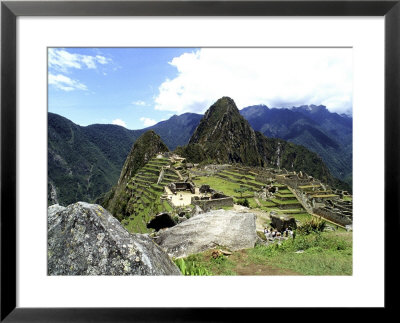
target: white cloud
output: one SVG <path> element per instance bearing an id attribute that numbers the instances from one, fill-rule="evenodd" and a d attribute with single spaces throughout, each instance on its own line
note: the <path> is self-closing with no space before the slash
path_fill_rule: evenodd
<path id="1" fill-rule="evenodd" d="M 147 127 L 151 126 L 157 123 L 158 122 L 150 118 L 145 117 L 141 117 L 140 120 L 141 121 L 142 121 L 144 126 Z"/>
<path id="2" fill-rule="evenodd" d="M 123 120 L 119 119 L 116 119 L 112 121 L 112 124 L 121 126 L 127 128 L 127 126 L 125 122 Z"/>
<path id="3" fill-rule="evenodd" d="M 81 90 L 86 91 L 87 89 L 86 85 L 76 80 L 74 80 L 64 75 L 58 74 L 59 75 L 49 74 L 48 77 L 48 83 L 61 90 L 66 91 Z"/>
<path id="4" fill-rule="evenodd" d="M 138 106 L 146 106 L 146 102 L 141 100 L 136 100 L 138 101 L 133 101 L 132 104 Z"/>
<path id="5" fill-rule="evenodd" d="M 155 99 L 156 109 L 174 111 L 181 113 L 190 111 L 200 113 L 204 112 L 209 106 L 222 96 L 229 96 L 234 100 L 239 108 L 262 103 L 272 107 L 288 107 L 306 104 L 322 104 L 332 111 L 339 112 L 352 110 L 352 49 L 331 49 L 257 48 L 205 48 L 191 53 L 187 53 L 175 58 L 169 63 L 179 71 L 177 77 L 165 80 L 159 87 L 159 94 Z"/>
<path id="6" fill-rule="evenodd" d="M 98 63 L 103 65 L 111 62 L 111 59 L 98 55 L 93 56 L 89 55 L 74 54 L 64 49 L 49 48 L 48 53 L 48 63 L 49 67 L 59 71 L 66 72 L 70 69 L 74 68 L 77 69 L 87 68 L 90 69 L 96 69 Z"/>

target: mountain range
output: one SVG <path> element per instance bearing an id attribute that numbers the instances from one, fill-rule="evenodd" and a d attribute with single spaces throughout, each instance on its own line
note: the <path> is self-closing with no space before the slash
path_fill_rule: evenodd
<path id="1" fill-rule="evenodd" d="M 223 161 L 224 160 L 209 153 L 215 151 L 225 151 L 230 157 L 226 161 L 247 163 L 253 165 L 276 165 L 277 159 L 271 155 L 271 149 L 277 149 L 278 144 L 288 148 L 282 151 L 288 155 L 293 154 L 293 149 L 300 152 L 301 148 L 292 148 L 301 145 L 318 154 L 334 176 L 351 184 L 352 164 L 352 117 L 329 112 L 324 106 L 303 106 L 290 109 L 271 109 L 262 105 L 244 108 L 240 112 L 230 104 L 226 104 L 228 111 L 216 110 L 211 119 L 199 114 L 190 113 L 174 116 L 151 127 L 138 130 L 129 130 L 117 125 L 96 124 L 84 127 L 75 124 L 71 121 L 56 114 L 48 113 L 48 204 L 58 203 L 65 205 L 81 200 L 93 202 L 115 185 L 120 175 L 124 163 L 135 141 L 148 130 L 154 130 L 170 150 L 178 149 L 181 154 L 183 147 L 186 155 Z M 216 140 L 212 140 L 213 144 L 204 146 L 204 142 L 210 137 L 211 128 L 228 123 L 220 129 L 217 137 L 226 148 L 215 150 Z M 240 144 L 239 136 L 250 136 L 252 144 Z M 311 160 L 303 160 L 302 167 L 310 164 Z M 286 157 L 280 159 L 281 167 L 290 166 L 282 164 Z M 286 140 L 295 144 L 291 146 L 286 144 Z M 241 121 L 240 114 L 246 119 Z M 232 139 L 228 143 L 229 135 Z M 202 120 L 207 120 L 206 125 Z M 301 161 L 298 157 L 297 164 Z"/>
<path id="2" fill-rule="evenodd" d="M 315 106 L 315 105 L 295 107 L 288 109 L 269 108 L 263 105 L 258 105 L 245 108 L 240 111 L 241 115 L 247 119 L 254 130 L 259 131 L 269 138 L 278 138 L 301 145 L 318 154 L 325 162 L 333 176 L 346 182 L 351 186 L 352 180 L 352 118 L 346 115 L 340 115 L 336 113 L 332 113 L 324 106 Z"/>

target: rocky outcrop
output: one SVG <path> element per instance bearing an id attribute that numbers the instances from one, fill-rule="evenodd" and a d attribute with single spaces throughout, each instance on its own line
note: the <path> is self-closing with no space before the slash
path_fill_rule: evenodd
<path id="1" fill-rule="evenodd" d="M 257 239 L 256 228 L 255 215 L 251 213 L 245 213 L 233 211 L 216 210 L 194 216 L 186 221 L 168 229 L 160 231 L 156 241 L 169 255 L 178 258 L 184 257 L 220 246 L 227 248 L 233 251 L 248 248 L 253 248 Z"/>
<path id="2" fill-rule="evenodd" d="M 48 275 L 180 275 L 180 271 L 163 250 L 158 246 L 146 235 L 128 233 L 112 215 L 99 205 L 78 202 L 67 207 L 51 206 L 48 211 Z"/>
<path id="3" fill-rule="evenodd" d="M 48 207 L 48 219 L 49 223 L 51 223 L 55 222 L 55 219 L 58 215 L 58 213 L 66 209 L 65 208 L 65 207 L 58 204 L 55 204 Z"/>

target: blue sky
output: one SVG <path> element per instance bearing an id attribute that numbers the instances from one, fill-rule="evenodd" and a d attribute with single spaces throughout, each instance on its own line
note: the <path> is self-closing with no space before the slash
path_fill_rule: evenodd
<path id="1" fill-rule="evenodd" d="M 48 48 L 48 111 L 59 114 L 82 126 L 97 123 L 112 123 L 122 125 L 129 129 L 140 129 L 166 119 L 173 115 L 187 112 L 204 113 L 207 108 L 220 97 L 229 96 L 234 99 L 239 109 L 253 104 L 265 104 L 270 107 L 288 107 L 306 104 L 325 104 L 329 110 L 340 113 L 352 113 L 352 53 L 351 49 L 236 48 Z"/>

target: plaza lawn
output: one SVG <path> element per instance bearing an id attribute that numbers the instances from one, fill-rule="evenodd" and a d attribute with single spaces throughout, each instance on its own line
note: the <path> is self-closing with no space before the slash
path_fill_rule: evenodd
<path id="1" fill-rule="evenodd" d="M 213 176 L 207 176 L 203 177 L 198 177 L 192 181 L 197 185 L 195 186 L 200 186 L 204 184 L 208 185 L 213 189 L 217 191 L 223 192 L 226 195 L 238 198 L 242 198 L 240 193 L 236 192 L 235 193 L 235 189 L 239 189 L 241 188 L 240 184 L 231 182 L 221 178 Z M 249 194 L 251 192 L 245 192 L 241 195 L 245 196 Z"/>

